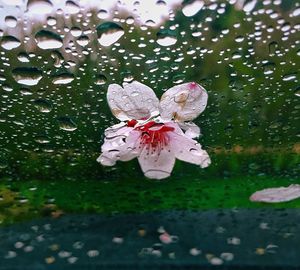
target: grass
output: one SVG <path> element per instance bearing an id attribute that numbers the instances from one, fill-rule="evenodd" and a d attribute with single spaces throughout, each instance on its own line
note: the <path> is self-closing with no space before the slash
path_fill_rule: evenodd
<path id="1" fill-rule="evenodd" d="M 172 209 L 177 210 L 201 210 L 221 208 L 258 208 L 262 207 L 279 208 L 300 208 L 300 199 L 285 203 L 273 204 L 254 203 L 249 201 L 249 196 L 254 192 L 261 189 L 271 187 L 287 186 L 293 183 L 299 183 L 299 152 L 269 151 L 262 149 L 256 148 L 242 151 L 209 151 L 213 163 L 205 169 L 183 162 L 177 162 L 171 177 L 163 181 L 149 180 L 143 176 L 136 159 L 129 162 L 119 162 L 113 167 L 102 167 L 96 161 L 98 153 L 91 153 L 83 155 L 76 155 L 72 152 L 64 153 L 58 156 L 51 153 L 27 153 L 11 160 L 21 160 L 5 167 L 0 175 L 0 224 L 4 225 L 46 216 L 57 217 L 65 213 L 102 213 L 106 214 L 123 213 L 139 213 Z"/>
<path id="2" fill-rule="evenodd" d="M 272 204 L 254 203 L 249 201 L 249 196 L 257 190 L 269 187 L 286 186 L 298 182 L 295 179 L 263 176 L 247 176 L 224 179 L 220 179 L 174 178 L 159 182 L 136 178 L 124 180 L 103 181 L 89 180 L 59 180 L 55 181 L 39 180 L 14 181 L 2 179 L 0 183 L 0 223 L 4 225 L 45 216 L 57 217 L 64 213 L 101 213 L 110 214 L 119 212 L 124 213 L 134 212 L 138 213 L 171 209 L 184 210 L 202 210 L 220 208 L 258 208 L 262 207 L 279 208 L 300 208 L 300 199 L 284 203 Z"/>

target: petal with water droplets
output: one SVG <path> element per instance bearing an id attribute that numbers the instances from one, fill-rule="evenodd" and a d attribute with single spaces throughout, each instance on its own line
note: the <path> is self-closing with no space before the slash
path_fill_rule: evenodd
<path id="1" fill-rule="evenodd" d="M 135 81 L 124 85 L 124 88 L 117 84 L 113 84 L 109 85 L 107 96 L 108 103 L 111 110 L 114 116 L 122 121 L 133 119 L 141 120 L 139 119 L 146 119 L 150 117 L 158 115 L 159 113 L 158 107 L 159 103 L 158 99 L 155 94 L 151 88 L 139 82 Z"/>
<path id="2" fill-rule="evenodd" d="M 169 177 L 173 169 L 175 162 L 175 157 L 174 155 L 167 146 L 164 148 L 159 150 L 155 150 L 153 151 L 149 150 L 147 146 L 145 146 L 140 154 L 138 158 L 139 163 L 146 177 L 153 179 L 163 179 Z"/>
<path id="3" fill-rule="evenodd" d="M 124 161 L 128 161 L 138 156 L 140 152 L 140 149 L 136 147 L 137 142 L 141 132 L 136 131 L 131 128 L 125 126 L 118 129 L 114 131 L 110 130 L 109 136 L 111 137 L 106 137 L 104 143 L 101 148 L 102 153 L 97 160 L 98 162 L 105 166 L 111 166 L 115 165 L 116 161 L 119 160 Z"/>
<path id="4" fill-rule="evenodd" d="M 162 119 L 169 120 L 173 119 L 179 122 L 190 121 L 196 118 L 199 114 L 203 112 L 206 106 L 208 97 L 206 90 L 195 82 L 186 83 L 179 85 L 173 87 L 168 90 L 162 95 L 160 103 L 160 112 Z"/>
<path id="5" fill-rule="evenodd" d="M 210 158 L 207 152 L 201 148 L 201 145 L 196 141 L 188 137 L 182 132 L 182 134 L 181 134 L 177 132 L 172 132 L 170 136 L 170 146 L 175 155 L 176 158 L 183 161 L 194 164 L 199 165 L 201 168 L 205 168 L 209 166 L 211 162 Z"/>
<path id="6" fill-rule="evenodd" d="M 186 136 L 192 139 L 193 138 L 198 138 L 200 135 L 200 128 L 195 123 L 191 122 L 180 122 L 178 123 L 181 129 L 185 131 L 185 136 Z"/>

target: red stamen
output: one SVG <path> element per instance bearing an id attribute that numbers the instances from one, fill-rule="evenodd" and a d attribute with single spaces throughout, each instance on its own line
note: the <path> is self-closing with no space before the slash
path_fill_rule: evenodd
<path id="1" fill-rule="evenodd" d="M 137 127 L 136 130 L 138 130 L 142 132 L 141 136 L 141 140 L 140 143 L 144 146 L 146 145 L 147 149 L 150 153 L 150 151 L 155 152 L 157 149 L 159 153 L 163 148 L 165 146 L 169 143 L 169 137 L 168 132 L 174 131 L 174 127 L 167 126 L 164 124 L 156 123 L 155 121 L 151 121 L 142 126 Z"/>
<path id="2" fill-rule="evenodd" d="M 128 121 L 127 122 L 127 126 L 129 127 L 133 127 L 137 124 L 137 120 L 133 119 Z"/>

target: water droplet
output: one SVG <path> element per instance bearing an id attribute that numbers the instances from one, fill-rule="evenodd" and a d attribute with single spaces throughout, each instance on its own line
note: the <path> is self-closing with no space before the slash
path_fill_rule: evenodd
<path id="1" fill-rule="evenodd" d="M 107 81 L 107 80 L 106 76 L 102 74 L 98 74 L 96 77 L 96 81 L 95 84 L 98 85 L 104 85 Z"/>
<path id="2" fill-rule="evenodd" d="M 64 60 L 63 55 L 58 51 L 56 50 L 51 52 L 51 56 L 54 60 L 55 61 L 54 64 L 55 67 L 61 67 L 63 62 L 64 62 Z"/>
<path id="3" fill-rule="evenodd" d="M 42 144 L 47 144 L 51 141 L 50 140 L 47 136 L 41 135 L 42 136 L 37 136 L 35 139 L 36 142 Z"/>
<path id="4" fill-rule="evenodd" d="M 275 54 L 278 47 L 278 43 L 274 41 L 272 42 L 270 42 L 268 46 L 269 50 L 269 53 L 271 56 Z"/>
<path id="5" fill-rule="evenodd" d="M 130 16 L 126 19 L 126 23 L 129 25 L 134 24 L 134 20 L 135 21 L 133 17 L 131 16 Z"/>
<path id="6" fill-rule="evenodd" d="M 58 117 L 59 128 L 65 131 L 71 131 L 71 132 L 76 130 L 77 128 L 77 126 L 75 122 L 69 117 L 60 117 L 59 119 Z"/>
<path id="7" fill-rule="evenodd" d="M 300 86 L 296 88 L 294 93 L 296 93 L 294 94 L 298 97 L 300 97 Z"/>
<path id="8" fill-rule="evenodd" d="M 13 16 L 6 16 L 5 19 L 5 24 L 9 27 L 16 27 L 17 23 L 17 19 Z"/>
<path id="9" fill-rule="evenodd" d="M 27 5 L 27 9 L 28 7 L 29 12 L 36 14 L 46 14 L 51 12 L 53 7 L 51 2 L 47 0 L 28 0 Z"/>
<path id="10" fill-rule="evenodd" d="M 3 36 L 1 40 L 1 47 L 7 50 L 11 50 L 16 48 L 20 46 L 21 42 L 16 37 L 12 36 Z"/>
<path id="11" fill-rule="evenodd" d="M 53 76 L 53 81 L 52 79 L 53 84 L 67 84 L 71 83 L 74 79 L 74 75 L 70 73 L 64 72 L 65 73 L 60 73 L 56 75 Z"/>
<path id="12" fill-rule="evenodd" d="M 191 17 L 195 15 L 201 10 L 204 5 L 204 3 L 205 2 L 196 0 L 194 1 L 189 1 L 188 4 L 184 5 L 182 9 L 183 14 L 188 17 Z"/>
<path id="13" fill-rule="evenodd" d="M 162 46 L 170 46 L 174 45 L 177 41 L 176 35 L 174 31 L 163 29 L 164 30 L 160 30 L 157 34 L 157 43 Z"/>
<path id="14" fill-rule="evenodd" d="M 50 16 L 48 17 L 47 18 L 47 23 L 49 26 L 53 26 L 56 25 L 57 21 L 55 17 Z"/>
<path id="15" fill-rule="evenodd" d="M 281 28 L 282 33 L 283 32 L 286 32 L 290 30 L 291 28 L 291 27 L 290 23 L 284 23 Z"/>
<path id="16" fill-rule="evenodd" d="M 42 71 L 39 69 L 35 67 L 22 67 L 20 68 L 16 68 L 12 70 L 12 75 L 15 80 L 20 84 L 28 85 L 30 86 L 35 85 L 39 84 L 38 83 L 42 78 Z"/>
<path id="17" fill-rule="evenodd" d="M 46 30 L 41 30 L 35 35 L 36 43 L 37 41 L 37 46 L 42 49 L 54 49 L 61 48 L 63 45 L 63 41 L 61 37 L 57 34 L 53 32 Z"/>
<path id="18" fill-rule="evenodd" d="M 67 13 L 71 14 L 75 14 L 79 12 L 80 10 L 80 9 L 79 5 L 74 2 L 69 0 L 69 1 L 66 2 L 66 9 L 65 9 Z"/>
<path id="19" fill-rule="evenodd" d="M 26 88 L 21 88 L 20 91 L 22 95 L 27 96 L 34 94 L 33 93 L 30 89 Z"/>
<path id="20" fill-rule="evenodd" d="M 79 37 L 76 41 L 79 45 L 83 47 L 87 45 L 88 45 L 89 41 L 90 41 L 88 36 L 84 35 L 83 35 Z"/>
<path id="21" fill-rule="evenodd" d="M 43 99 L 38 99 L 34 101 L 34 106 L 37 108 L 39 112 L 45 113 L 49 113 L 52 109 L 52 103 L 50 101 Z"/>
<path id="22" fill-rule="evenodd" d="M 109 14 L 106 10 L 104 10 L 102 9 L 98 11 L 97 16 L 99 19 L 104 19 L 108 18 Z"/>
<path id="23" fill-rule="evenodd" d="M 7 92 L 9 92 L 13 91 L 13 89 L 10 85 L 4 84 L 3 86 L 2 84 L 2 89 Z"/>
<path id="24" fill-rule="evenodd" d="M 282 78 L 283 81 L 292 81 L 296 80 L 297 76 L 297 73 L 288 73 L 290 74 L 285 74 Z"/>
<path id="25" fill-rule="evenodd" d="M 25 62 L 29 62 L 29 57 L 27 53 L 25 52 L 20 52 L 17 57 L 19 61 L 25 63 Z"/>
<path id="26" fill-rule="evenodd" d="M 257 0 L 249 0 L 245 1 L 245 3 L 243 9 L 245 12 L 250 12 L 254 9 L 257 2 Z"/>
<path id="27" fill-rule="evenodd" d="M 273 73 L 275 69 L 275 67 L 276 67 L 274 63 L 270 62 L 266 63 L 262 65 L 264 71 L 263 71 L 265 75 L 269 75 Z"/>
<path id="28" fill-rule="evenodd" d="M 8 162 L 5 160 L 0 159 L 0 169 L 4 169 L 8 167 Z"/>
<path id="29" fill-rule="evenodd" d="M 300 7 L 296 7 L 294 11 L 292 12 L 292 16 L 295 17 L 299 16 L 300 14 Z"/>
<path id="30" fill-rule="evenodd" d="M 244 36 L 239 35 L 239 36 L 236 37 L 235 40 L 237 43 L 240 43 L 244 41 Z"/>
<path id="31" fill-rule="evenodd" d="M 120 39 L 124 34 L 124 32 L 123 28 L 119 25 L 113 22 L 106 22 L 97 26 L 97 30 L 98 42 L 103 46 L 110 46 Z"/>
<path id="32" fill-rule="evenodd" d="M 73 36 L 74 37 L 78 37 L 82 34 L 82 30 L 78 27 L 72 27 L 70 31 Z"/>

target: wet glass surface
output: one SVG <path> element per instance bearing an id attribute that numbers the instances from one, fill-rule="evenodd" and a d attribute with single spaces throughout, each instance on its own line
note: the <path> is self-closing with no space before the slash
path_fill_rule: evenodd
<path id="1" fill-rule="evenodd" d="M 22 268 L 25 262 L 33 269 L 44 269 L 48 267 L 82 269 L 95 266 L 122 269 L 136 267 L 204 267 L 211 266 L 244 268 L 255 267 L 299 267 L 299 199 L 273 204 L 253 202 L 248 199 L 257 190 L 299 184 L 299 110 L 300 4 L 296 1 L 265 0 L 195 1 L 100 1 L 0 0 L 0 269 Z M 201 128 L 201 136 L 197 140 L 208 153 L 212 164 L 205 169 L 178 160 L 170 177 L 160 181 L 148 179 L 144 175 L 136 159 L 109 167 L 102 166 L 96 161 L 104 140 L 104 130 L 119 122 L 110 111 L 106 97 L 108 86 L 114 83 L 121 85 L 136 81 L 141 82 L 153 89 L 159 99 L 168 88 L 188 82 L 196 82 L 207 90 L 208 102 L 205 111 L 193 122 Z"/>

